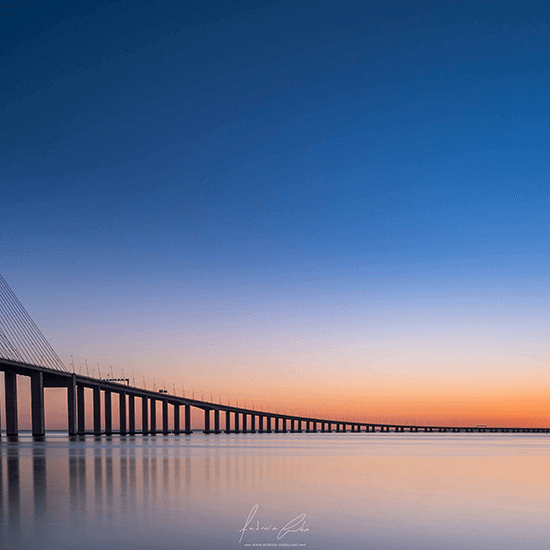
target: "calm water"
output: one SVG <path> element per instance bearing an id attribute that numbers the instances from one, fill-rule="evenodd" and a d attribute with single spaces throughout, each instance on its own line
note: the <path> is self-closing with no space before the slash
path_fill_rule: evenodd
<path id="1" fill-rule="evenodd" d="M 550 545 L 550 437 L 531 435 L 302 434 L 124 437 L 75 439 L 53 434 L 43 442 L 33 442 L 29 436 L 21 436 L 18 442 L 8 442 L 3 436 L 0 446 L 0 549 L 90 549 L 141 548 L 215 550 L 258 548 L 303 548 L 308 550 L 409 549 L 547 549 Z"/>

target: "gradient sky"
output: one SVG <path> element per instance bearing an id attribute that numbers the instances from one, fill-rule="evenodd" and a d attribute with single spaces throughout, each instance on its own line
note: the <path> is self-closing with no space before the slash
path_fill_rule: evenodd
<path id="1" fill-rule="evenodd" d="M 351 1 L 141 2 L 120 1 L 11 3 L 1 6 L 0 167 L 0 271 L 65 363 L 107 371 L 135 373 L 136 385 L 163 386 L 235 403 L 368 420 L 550 425 L 547 396 L 550 390 L 549 296 L 550 162 L 550 10 L 547 2 L 476 1 L 472 2 Z"/>

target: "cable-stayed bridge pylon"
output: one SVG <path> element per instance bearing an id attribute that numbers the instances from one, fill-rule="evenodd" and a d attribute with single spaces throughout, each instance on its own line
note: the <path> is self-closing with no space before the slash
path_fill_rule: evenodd
<path id="1" fill-rule="evenodd" d="M 68 370 L 36 325 L 0 273 L 0 358 L 61 371 L 68 372 Z"/>

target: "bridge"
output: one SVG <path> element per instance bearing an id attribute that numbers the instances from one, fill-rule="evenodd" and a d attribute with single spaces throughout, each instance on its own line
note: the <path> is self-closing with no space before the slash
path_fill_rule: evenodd
<path id="1" fill-rule="evenodd" d="M 191 434 L 191 407 L 204 411 L 204 433 L 282 433 L 353 432 L 472 433 L 476 432 L 503 433 L 550 433 L 549 428 L 487 427 L 388 424 L 317 418 L 268 412 L 192 399 L 170 394 L 164 390 L 158 392 L 127 385 L 114 380 L 99 379 L 70 372 L 47 341 L 0 274 L 0 371 L 4 371 L 6 436 L 15 438 L 19 434 L 17 376 L 30 377 L 32 436 L 45 437 L 45 413 L 44 388 L 67 388 L 68 436 L 83 436 L 90 433 L 96 436 L 117 434 L 122 435 Z M 85 389 L 92 389 L 93 432 L 86 432 L 86 410 Z M 118 395 L 119 430 L 113 430 L 113 393 Z M 136 399 L 141 399 L 141 429 L 136 429 Z M 157 401 L 162 404 L 162 419 L 157 427 Z M 169 429 L 170 411 L 173 416 L 172 429 Z"/>

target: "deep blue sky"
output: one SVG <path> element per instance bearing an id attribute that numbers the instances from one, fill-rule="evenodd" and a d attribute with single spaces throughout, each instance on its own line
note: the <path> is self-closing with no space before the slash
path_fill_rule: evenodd
<path id="1" fill-rule="evenodd" d="M 458 378 L 464 368 L 512 371 L 544 368 L 543 354 L 527 360 L 548 336 L 549 206 L 550 9 L 547 2 L 478 1 L 474 2 L 324 1 L 307 2 L 37 2 L 2 8 L 0 62 L 1 271 L 67 363 L 69 354 L 125 363 L 132 348 L 152 359 L 161 346 L 170 357 L 186 357 L 187 374 L 209 369 L 213 378 L 242 363 L 270 372 L 291 361 L 294 371 L 318 372 L 319 357 L 333 354 L 324 367 L 354 379 L 366 363 L 381 375 L 444 371 Z M 469 348 L 506 354 L 503 359 L 459 356 Z"/>

